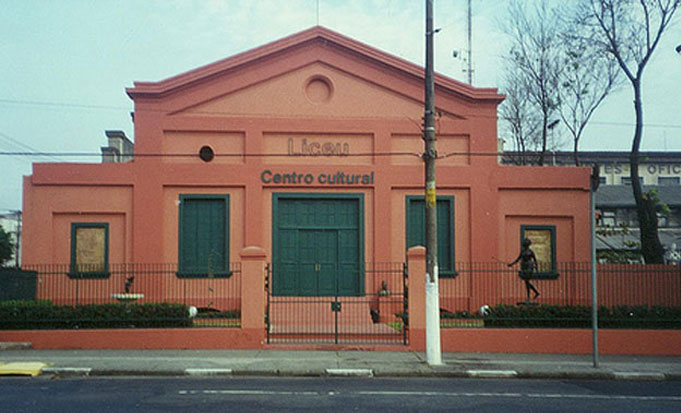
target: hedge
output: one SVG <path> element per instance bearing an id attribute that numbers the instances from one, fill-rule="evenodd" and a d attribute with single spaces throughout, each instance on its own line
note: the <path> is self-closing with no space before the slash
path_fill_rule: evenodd
<path id="1" fill-rule="evenodd" d="M 188 327 L 192 325 L 187 306 L 182 304 L 168 303 L 124 304 L 91 304 L 71 306 L 58 306 L 44 300 L 42 301 L 9 301 L 0 303 L 0 329 L 7 330 L 34 329 L 81 329 L 104 328 L 129 328 Z"/>
<path id="2" fill-rule="evenodd" d="M 483 317 L 485 327 L 557 328 L 590 328 L 592 324 L 591 317 L 591 307 L 583 306 L 553 306 L 549 305 L 521 306 L 500 305 L 491 308 L 488 314 Z M 681 307 L 643 306 L 617 306 L 615 307 L 600 307 L 598 312 L 599 328 L 665 329 L 681 329 Z"/>

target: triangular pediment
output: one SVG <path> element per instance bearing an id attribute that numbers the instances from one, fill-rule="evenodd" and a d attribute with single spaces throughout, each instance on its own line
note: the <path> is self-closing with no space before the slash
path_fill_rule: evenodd
<path id="1" fill-rule="evenodd" d="M 342 70 L 321 62 L 315 62 L 306 66 L 248 86 L 244 88 L 176 112 L 175 114 L 219 116 L 231 115 L 242 116 L 273 116 L 296 117 L 301 116 L 374 118 L 375 117 L 394 117 L 419 119 L 423 111 L 423 103 L 380 84 L 374 83 Z"/>
<path id="2" fill-rule="evenodd" d="M 150 98 L 159 103 L 172 115 L 234 115 L 378 117 L 389 116 L 419 119 L 423 110 L 423 68 L 322 27 L 314 27 L 307 30 L 251 50 L 159 82 L 138 82 L 126 92 L 136 101 L 145 101 Z M 498 103 L 504 98 L 496 90 L 475 88 L 441 75 L 436 75 L 436 107 L 440 111 L 456 117 L 459 103 L 467 105 L 474 101 Z"/>

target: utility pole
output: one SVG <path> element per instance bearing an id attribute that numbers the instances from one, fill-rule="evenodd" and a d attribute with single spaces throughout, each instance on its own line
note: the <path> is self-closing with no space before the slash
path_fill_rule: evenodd
<path id="1" fill-rule="evenodd" d="M 437 154 L 435 147 L 435 120 L 434 89 L 434 54 L 433 37 L 435 32 L 433 28 L 433 0 L 426 0 L 426 50 L 425 73 L 425 98 L 424 131 L 425 150 L 423 157 L 425 164 L 425 203 L 426 225 L 425 231 L 426 237 L 426 300 L 425 304 L 426 314 L 426 357 L 429 365 L 442 365 L 441 355 L 439 307 L 438 277 L 436 203 L 436 170 L 435 165 Z"/>
<path id="2" fill-rule="evenodd" d="M 594 197 L 599 185 L 599 167 L 596 163 L 592 168 L 590 179 L 590 212 L 591 258 L 591 282 L 592 286 L 591 290 L 592 294 L 592 351 L 593 367 L 598 369 L 599 365 L 598 334 L 598 312 L 596 258 L 595 233 L 595 202 Z"/>

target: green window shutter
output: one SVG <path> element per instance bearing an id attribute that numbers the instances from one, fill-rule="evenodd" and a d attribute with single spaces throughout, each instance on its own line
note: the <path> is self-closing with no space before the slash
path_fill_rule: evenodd
<path id="1" fill-rule="evenodd" d="M 438 197 L 436 207 L 437 218 L 438 258 L 438 264 L 440 276 L 451 276 L 455 275 L 454 238 L 454 198 L 450 196 L 445 197 Z M 407 248 L 419 245 L 425 246 L 425 204 L 424 197 L 420 196 L 408 196 L 407 201 L 406 218 L 407 222 L 406 229 L 406 244 Z"/>
<path id="2" fill-rule="evenodd" d="M 229 275 L 229 195 L 181 195 L 180 200 L 179 245 L 179 274 L 183 276 L 222 276 Z"/>

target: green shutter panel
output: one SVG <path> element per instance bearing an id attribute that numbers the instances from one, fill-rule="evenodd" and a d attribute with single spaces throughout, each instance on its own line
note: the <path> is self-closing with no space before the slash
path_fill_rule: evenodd
<path id="1" fill-rule="evenodd" d="M 187 196 L 182 198 L 180 222 L 180 272 L 190 275 L 207 275 L 223 273 L 229 271 L 228 256 L 228 196 Z"/>
<path id="2" fill-rule="evenodd" d="M 438 200 L 436 208 L 437 218 L 438 257 L 439 269 L 440 272 L 449 272 L 453 271 L 453 255 L 451 249 L 453 245 L 453 241 L 451 235 L 451 229 L 453 226 L 451 221 L 452 215 L 450 212 L 450 203 L 446 200 Z"/>
<path id="3" fill-rule="evenodd" d="M 437 221 L 438 255 L 438 264 L 440 273 L 449 273 L 454 271 L 454 251 L 453 228 L 453 201 L 452 197 L 443 197 L 442 199 L 438 198 L 436 206 Z M 425 202 L 423 198 L 410 197 L 407 201 L 407 248 L 420 245 L 425 247 Z"/>

